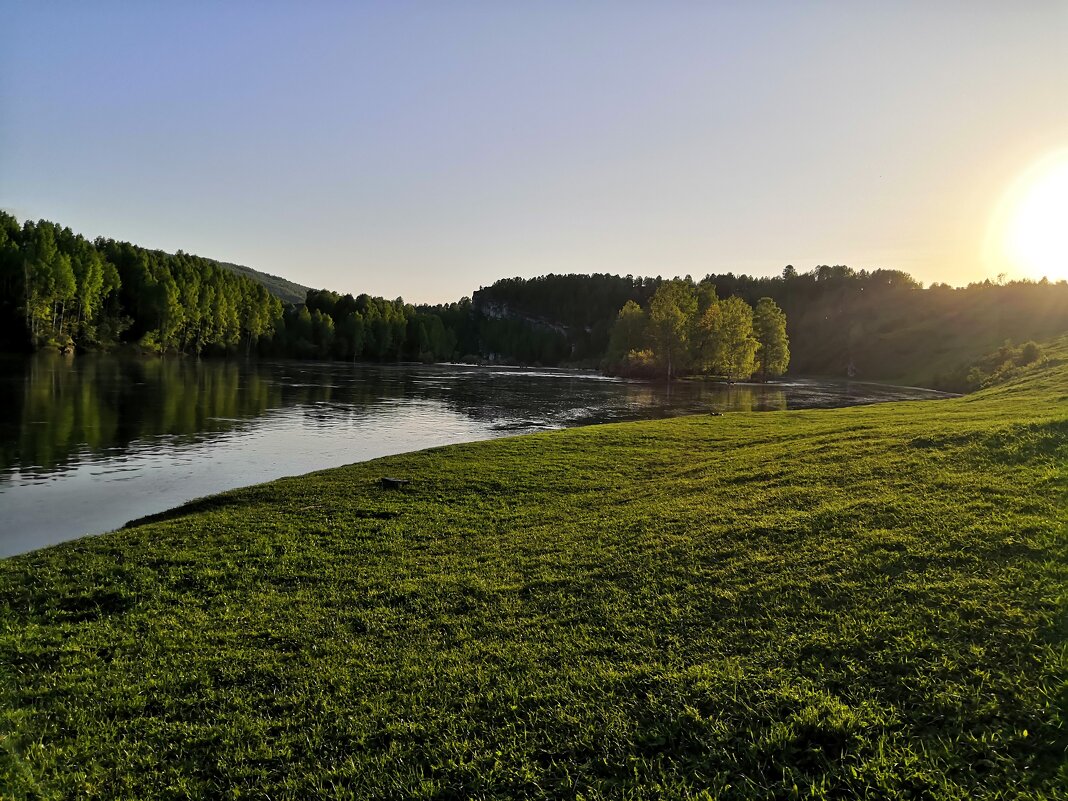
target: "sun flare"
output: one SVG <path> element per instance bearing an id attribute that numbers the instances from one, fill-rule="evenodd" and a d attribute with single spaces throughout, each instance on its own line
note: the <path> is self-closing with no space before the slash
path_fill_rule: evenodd
<path id="1" fill-rule="evenodd" d="M 1031 278 L 1068 279 L 1068 149 L 1045 159 L 1026 172 L 1010 191 L 1002 203 L 995 228 L 1000 242 L 1000 261 L 1008 265 L 1012 272 Z"/>

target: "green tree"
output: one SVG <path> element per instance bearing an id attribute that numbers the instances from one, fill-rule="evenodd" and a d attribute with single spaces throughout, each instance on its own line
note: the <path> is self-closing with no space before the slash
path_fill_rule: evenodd
<path id="1" fill-rule="evenodd" d="M 698 308 L 693 320 L 692 329 L 690 333 L 690 356 L 692 364 L 699 373 L 713 373 L 719 358 L 722 338 L 721 334 L 722 318 L 720 306 L 714 285 L 706 279 L 698 287 Z"/>
<path id="2" fill-rule="evenodd" d="M 39 320 L 43 317 L 52 293 L 53 276 L 50 265 L 57 251 L 50 227 L 36 226 L 31 221 L 25 221 L 23 233 L 24 271 L 23 288 L 24 292 L 23 309 L 27 329 L 36 346 Z"/>
<path id="3" fill-rule="evenodd" d="M 648 347 L 648 322 L 647 315 L 635 301 L 629 299 L 620 310 L 611 330 L 604 363 L 612 369 L 623 365 L 629 353 L 642 350 Z"/>
<path id="4" fill-rule="evenodd" d="M 755 355 L 759 344 L 753 334 L 753 309 L 739 297 L 733 296 L 720 302 L 720 344 L 717 355 L 716 370 L 730 381 L 740 380 L 750 377 L 754 373 Z"/>
<path id="5" fill-rule="evenodd" d="M 159 332 L 158 339 L 161 349 L 170 350 L 178 346 L 180 334 L 184 325 L 185 311 L 181 303 L 179 287 L 169 271 L 162 270 L 160 279 L 155 287 L 158 294 L 157 305 L 159 317 Z"/>
<path id="6" fill-rule="evenodd" d="M 316 355 L 320 358 L 329 358 L 335 335 L 335 325 L 332 317 L 316 308 L 311 314 L 312 332 L 313 341 L 316 351 Z"/>
<path id="7" fill-rule="evenodd" d="M 79 250 L 71 262 L 77 285 L 77 335 L 87 339 L 95 338 L 94 320 L 103 299 L 105 280 L 103 256 L 81 239 Z"/>
<path id="8" fill-rule="evenodd" d="M 65 253 L 59 253 L 52 263 L 54 277 L 53 281 L 52 320 L 51 328 L 53 336 L 62 336 L 68 303 L 75 299 L 77 290 L 77 284 L 70 256 Z"/>
<path id="9" fill-rule="evenodd" d="M 663 282 L 651 298 L 649 308 L 649 329 L 658 361 L 665 367 L 668 380 L 672 378 L 676 371 L 685 366 L 692 318 L 697 309 L 697 295 L 692 282 L 677 280 Z"/>
<path id="10" fill-rule="evenodd" d="M 786 315 L 772 298 L 764 297 L 758 300 L 754 312 L 753 326 L 754 334 L 759 345 L 756 354 L 757 369 L 763 381 L 767 381 L 768 377 L 781 376 L 786 370 L 790 360 L 789 342 L 786 330 Z"/>

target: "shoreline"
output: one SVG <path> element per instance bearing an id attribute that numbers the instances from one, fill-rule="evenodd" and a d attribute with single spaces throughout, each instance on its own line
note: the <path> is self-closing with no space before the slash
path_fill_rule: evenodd
<path id="1" fill-rule="evenodd" d="M 0 551 L 6 558 L 71 538 L 118 529 L 128 522 L 216 492 L 428 447 L 594 423 L 716 412 L 852 405 L 908 398 L 942 398 L 934 392 L 797 380 L 780 385 L 724 386 L 682 382 L 672 386 L 557 370 L 396 365 L 350 367 L 346 364 L 275 361 L 258 363 L 92 357 L 71 362 L 58 356 L 7 365 L 7 386 L 23 387 L 15 404 L 6 469 L 2 471 L 6 524 Z"/>

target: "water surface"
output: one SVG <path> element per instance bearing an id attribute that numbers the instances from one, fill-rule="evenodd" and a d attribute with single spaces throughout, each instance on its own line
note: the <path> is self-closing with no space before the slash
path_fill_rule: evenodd
<path id="1" fill-rule="evenodd" d="M 428 447 L 562 427 L 703 412 L 821 407 L 940 396 L 934 391 L 845 382 L 791 380 L 768 386 L 679 382 L 672 385 L 627 381 L 572 371 L 473 367 L 458 365 L 377 365 L 294 362 L 251 363 L 186 359 L 138 359 L 91 355 L 73 358 L 42 354 L 32 358 L 0 360 L 0 557 L 119 527 L 126 522 L 205 495 L 276 478 Z"/>

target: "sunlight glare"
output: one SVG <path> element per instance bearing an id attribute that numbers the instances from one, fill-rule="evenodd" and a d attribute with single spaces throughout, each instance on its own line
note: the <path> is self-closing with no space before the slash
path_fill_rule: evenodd
<path id="1" fill-rule="evenodd" d="M 1000 238 L 1003 257 L 1014 271 L 1031 278 L 1039 279 L 1045 277 L 1052 281 L 1068 279 L 1068 151 L 1062 151 L 1042 161 L 1026 173 L 1014 187 L 1004 203 Z"/>

